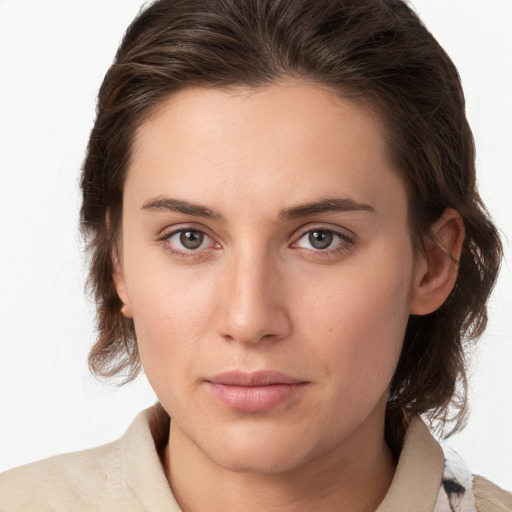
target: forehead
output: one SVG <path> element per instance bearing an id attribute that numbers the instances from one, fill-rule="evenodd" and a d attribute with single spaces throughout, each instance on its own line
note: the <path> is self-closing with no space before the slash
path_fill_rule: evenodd
<path id="1" fill-rule="evenodd" d="M 251 201 L 261 197 L 277 207 L 288 207 L 287 203 L 307 202 L 312 196 L 323 197 L 342 194 L 366 203 L 371 202 L 378 206 L 386 193 L 404 195 L 401 181 L 390 163 L 383 133 L 384 125 L 372 111 L 316 85 L 297 83 L 284 83 L 257 89 L 248 88 L 229 90 L 194 88 L 183 90 L 165 101 L 152 118 L 140 126 L 136 134 L 131 164 L 128 170 L 127 189 L 135 191 L 139 202 L 152 195 L 169 194 L 173 196 L 192 195 L 192 199 L 206 204 L 216 198 L 229 207 L 230 201 Z"/>
<path id="2" fill-rule="evenodd" d="M 338 134 L 343 136 L 345 127 L 352 132 L 364 131 L 374 136 L 379 149 L 383 149 L 385 129 L 379 115 L 366 103 L 342 97 L 326 87 L 310 83 L 285 81 L 281 83 L 258 88 L 210 88 L 192 87 L 181 90 L 162 102 L 151 117 L 138 128 L 135 139 L 135 150 L 141 144 L 150 144 L 157 134 L 176 137 L 176 141 L 185 141 L 193 137 L 200 138 L 206 143 L 210 140 L 221 137 L 228 143 L 236 137 L 238 145 L 243 138 L 244 145 L 249 144 L 267 143 L 280 139 L 285 142 L 292 137 L 303 137 L 309 145 L 322 139 L 328 142 Z"/>

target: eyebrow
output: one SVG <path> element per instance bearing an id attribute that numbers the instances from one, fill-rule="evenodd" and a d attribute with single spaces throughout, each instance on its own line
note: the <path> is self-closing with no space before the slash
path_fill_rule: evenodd
<path id="1" fill-rule="evenodd" d="M 179 212 L 188 215 L 209 218 L 221 221 L 223 220 L 223 216 L 219 213 L 204 206 L 188 202 L 188 201 L 170 198 L 158 197 L 157 198 L 151 199 L 145 202 L 142 207 L 143 210 L 154 211 L 170 211 Z"/>
<path id="2" fill-rule="evenodd" d="M 362 211 L 375 212 L 375 210 L 371 205 L 346 197 L 344 198 L 328 198 L 317 201 L 295 206 L 281 211 L 279 215 L 279 220 L 288 220 L 329 212 Z M 223 216 L 218 212 L 202 205 L 191 203 L 187 201 L 178 199 L 162 197 L 147 200 L 142 207 L 143 210 L 152 211 L 170 211 L 179 212 L 187 215 L 214 219 L 220 221 L 224 220 Z"/>
<path id="3" fill-rule="evenodd" d="M 279 218 L 282 220 L 288 220 L 322 213 L 331 212 L 365 211 L 375 213 L 375 209 L 371 205 L 346 197 L 342 198 L 328 198 L 318 201 L 295 206 L 284 210 L 280 213 Z"/>

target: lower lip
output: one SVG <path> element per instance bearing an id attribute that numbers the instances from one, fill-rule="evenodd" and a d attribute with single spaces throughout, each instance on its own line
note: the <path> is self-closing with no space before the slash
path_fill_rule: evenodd
<path id="1" fill-rule="evenodd" d="M 279 405 L 294 398 L 303 390 L 305 383 L 289 384 L 276 384 L 260 386 L 244 386 L 228 385 L 208 382 L 209 386 L 214 395 L 222 402 L 229 407 L 236 410 L 247 412 L 261 412 L 273 409 Z"/>

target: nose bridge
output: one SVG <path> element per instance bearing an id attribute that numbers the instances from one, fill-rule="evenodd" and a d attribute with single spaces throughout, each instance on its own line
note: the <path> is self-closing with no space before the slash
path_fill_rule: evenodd
<path id="1" fill-rule="evenodd" d="M 222 306 L 220 332 L 224 337 L 246 343 L 255 343 L 266 337 L 283 338 L 290 330 L 289 320 L 283 293 L 283 288 L 277 261 L 268 251 L 261 247 L 254 247 L 251 243 L 235 251 L 230 259 Z"/>

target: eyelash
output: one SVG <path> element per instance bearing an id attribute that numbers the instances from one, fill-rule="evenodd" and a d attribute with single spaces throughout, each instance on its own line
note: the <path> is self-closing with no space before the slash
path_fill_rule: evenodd
<path id="1" fill-rule="evenodd" d="M 332 257 L 348 251 L 354 243 L 354 236 L 334 229 L 319 226 L 317 227 L 311 227 L 301 232 L 301 234 L 288 246 L 300 250 L 313 257 Z M 197 257 L 204 254 L 211 247 L 194 249 L 175 249 L 169 242 L 175 236 L 187 232 L 193 232 L 202 235 L 212 241 L 216 249 L 221 247 L 215 240 L 203 230 L 192 226 L 183 226 L 168 232 L 163 233 L 156 241 L 162 244 L 166 250 L 170 252 L 173 256 L 184 258 Z M 339 238 L 339 243 L 333 248 L 317 249 L 313 248 L 311 249 L 298 246 L 298 242 L 315 231 L 331 234 Z"/>

